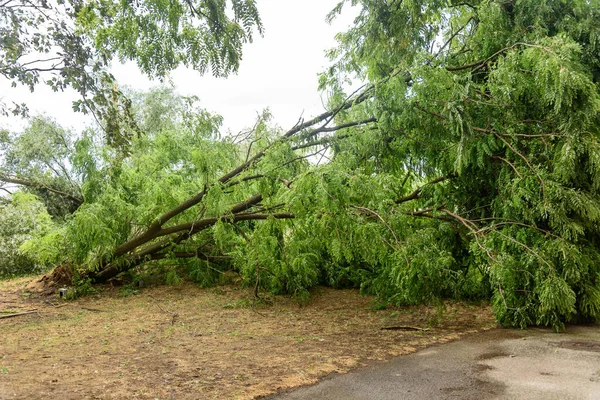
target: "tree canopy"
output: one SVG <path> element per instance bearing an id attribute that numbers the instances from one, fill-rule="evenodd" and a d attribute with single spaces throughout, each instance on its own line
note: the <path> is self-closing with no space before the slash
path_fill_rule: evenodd
<path id="1" fill-rule="evenodd" d="M 262 25 L 254 0 L 230 0 L 137 1 L 23 0 L 3 0 L 0 5 L 0 75 L 11 81 L 13 86 L 20 84 L 27 85 L 32 92 L 41 81 L 56 91 L 71 87 L 82 97 L 74 103 L 74 109 L 86 112 L 94 112 L 101 119 L 115 117 L 108 114 L 115 102 L 125 108 L 128 103 L 120 98 L 121 93 L 108 69 L 112 60 L 135 61 L 141 71 L 151 77 L 162 78 L 181 64 L 203 73 L 210 71 L 218 77 L 237 71 L 242 55 L 243 44 L 251 41 L 255 32 L 262 33 Z M 27 104 L 14 104 L 12 112 L 27 114 Z M 1 110 L 7 112 L 9 105 L 5 105 Z"/>
<path id="2" fill-rule="evenodd" d="M 72 166 L 79 172 L 82 203 L 58 234 L 37 237 L 28 247 L 41 263 L 61 264 L 82 281 L 104 282 L 123 274 L 155 273 L 174 283 L 185 275 L 205 285 L 216 283 L 224 271 L 233 270 L 258 294 L 260 289 L 306 297 L 313 285 L 352 286 L 379 297 L 381 304 L 409 304 L 438 301 L 445 298 L 491 299 L 499 322 L 515 326 L 538 324 L 561 328 L 565 322 L 600 319 L 600 140 L 600 50 L 600 4 L 595 0 L 456 1 L 452 0 L 410 1 L 354 0 L 341 3 L 330 15 L 332 19 L 349 2 L 362 9 L 352 28 L 338 36 L 339 46 L 330 52 L 332 65 L 320 78 L 321 88 L 329 93 L 328 111 L 285 130 L 270 123 L 266 112 L 249 129 L 234 137 L 218 135 L 221 119 L 199 108 L 193 98 L 183 98 L 163 89 L 138 97 L 132 103 L 132 114 L 142 134 L 133 135 L 126 153 L 96 138 L 92 131 L 76 140 Z M 345 83 L 358 80 L 366 84 L 348 95 Z M 35 248 L 51 249 L 37 255 Z"/>

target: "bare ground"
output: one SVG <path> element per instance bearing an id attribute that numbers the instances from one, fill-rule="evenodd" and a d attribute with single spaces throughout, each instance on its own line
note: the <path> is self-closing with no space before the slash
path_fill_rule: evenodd
<path id="1" fill-rule="evenodd" d="M 308 305 L 300 306 L 292 299 L 281 296 L 270 298 L 271 304 L 252 307 L 251 292 L 233 285 L 203 290 L 191 284 L 145 289 L 134 295 L 126 296 L 123 290 L 107 287 L 98 294 L 69 302 L 61 302 L 55 297 L 39 297 L 26 292 L 27 279 L 0 282 L 0 316 L 35 309 L 34 313 L 0 320 L 0 399 L 39 399 L 44 398 L 83 399 L 252 399 L 284 389 L 310 384 L 333 372 L 345 373 L 372 360 L 384 360 L 397 355 L 409 354 L 429 345 L 454 340 L 465 334 L 495 327 L 494 319 L 488 306 L 451 302 L 445 303 L 442 316 L 438 307 L 421 306 L 373 310 L 374 298 L 360 296 L 357 291 L 320 288 L 314 291 Z"/>

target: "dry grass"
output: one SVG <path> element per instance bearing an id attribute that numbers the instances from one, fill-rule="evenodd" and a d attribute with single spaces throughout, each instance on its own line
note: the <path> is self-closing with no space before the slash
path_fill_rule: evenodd
<path id="1" fill-rule="evenodd" d="M 462 335 L 495 326 L 489 307 L 447 302 L 441 319 L 437 308 L 424 306 L 373 311 L 374 298 L 360 296 L 357 291 L 320 288 L 313 293 L 310 304 L 302 307 L 286 297 L 274 297 L 271 305 L 252 308 L 249 291 L 235 286 L 201 289 L 189 284 L 173 287 L 154 287 L 124 298 L 121 290 L 107 288 L 100 293 L 56 307 L 19 291 L 28 281 L 23 280 L 0 282 L 0 313 L 39 308 L 39 313 L 0 320 L 0 399 L 58 398 L 63 399 L 250 399 L 286 388 L 310 384 L 332 372 L 346 372 L 370 360 L 381 360 L 415 351 L 425 346 L 455 339 Z M 410 326 L 426 329 L 410 331 L 380 329 L 394 326 Z"/>

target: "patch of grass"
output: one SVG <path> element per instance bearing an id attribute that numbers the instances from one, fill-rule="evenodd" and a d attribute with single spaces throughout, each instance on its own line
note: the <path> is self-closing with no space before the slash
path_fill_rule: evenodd
<path id="1" fill-rule="evenodd" d="M 138 295 L 140 292 L 139 288 L 136 287 L 132 285 L 127 285 L 122 287 L 119 291 L 119 297 L 126 297 Z"/>
<path id="2" fill-rule="evenodd" d="M 240 299 L 235 302 L 231 303 L 228 303 L 222 306 L 223 309 L 244 309 L 251 308 L 252 306 L 252 301 L 248 299 Z"/>

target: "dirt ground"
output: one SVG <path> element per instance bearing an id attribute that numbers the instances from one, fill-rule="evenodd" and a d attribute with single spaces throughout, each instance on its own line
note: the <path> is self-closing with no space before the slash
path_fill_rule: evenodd
<path id="1" fill-rule="evenodd" d="M 65 302 L 53 297 L 40 298 L 25 291 L 31 278 L 0 282 L 0 316 L 35 309 L 33 313 L 0 320 L 0 399 L 252 399 L 284 389 L 310 384 L 333 372 L 343 373 L 374 360 L 384 360 L 394 356 L 411 353 L 428 345 L 454 340 L 463 335 L 495 327 L 494 319 L 488 306 L 449 302 L 443 308 L 423 306 L 374 310 L 374 298 L 360 296 L 358 291 L 319 288 L 314 291 L 309 304 L 301 306 L 293 299 L 281 296 L 270 298 L 270 304 L 253 306 L 250 290 L 234 286 L 201 289 L 191 284 L 143 289 L 136 293 L 116 288 L 103 288 L 99 293 L 74 301 Z"/>

